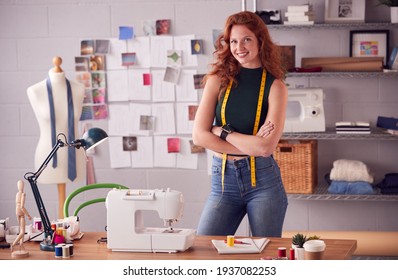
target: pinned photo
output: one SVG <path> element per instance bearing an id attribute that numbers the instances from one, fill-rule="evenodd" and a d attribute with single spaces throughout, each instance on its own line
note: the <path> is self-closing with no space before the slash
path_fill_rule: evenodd
<path id="1" fill-rule="evenodd" d="M 128 66 L 135 65 L 136 61 L 136 53 L 134 52 L 130 52 L 132 53 L 122 53 L 122 65 L 124 66 Z"/>
<path id="2" fill-rule="evenodd" d="M 105 56 L 103 55 L 94 55 L 96 56 L 91 56 L 90 59 L 89 63 L 90 71 L 104 71 L 105 69 Z"/>
<path id="3" fill-rule="evenodd" d="M 151 74 L 149 73 L 144 73 L 143 76 L 143 85 L 146 86 L 150 86 L 152 84 L 151 79 Z"/>
<path id="4" fill-rule="evenodd" d="M 105 73 L 105 72 L 95 72 L 91 73 L 92 87 L 95 88 L 102 88 L 106 86 Z"/>
<path id="5" fill-rule="evenodd" d="M 93 118 L 93 113 L 92 106 L 83 106 L 82 108 L 82 112 L 80 117 L 80 121 L 88 120 L 92 120 Z"/>
<path id="6" fill-rule="evenodd" d="M 205 75 L 206 74 L 195 74 L 194 77 L 194 88 L 196 89 L 200 89 L 204 88 L 204 84 L 202 82 Z"/>
<path id="7" fill-rule="evenodd" d="M 143 21 L 143 29 L 144 35 L 149 36 L 157 35 L 156 34 L 156 21 L 154 20 Z"/>
<path id="8" fill-rule="evenodd" d="M 95 121 L 96 120 L 104 119 L 108 118 L 108 112 L 107 105 L 103 104 L 105 105 L 97 105 L 93 106 L 93 111 Z"/>
<path id="9" fill-rule="evenodd" d="M 193 121 L 195 118 L 195 117 L 198 107 L 197 105 L 189 105 L 188 108 L 188 119 L 189 121 Z"/>
<path id="10" fill-rule="evenodd" d="M 104 104 L 106 100 L 105 101 L 106 89 L 104 88 L 97 88 L 92 90 L 92 97 L 93 103 L 98 104 Z"/>
<path id="11" fill-rule="evenodd" d="M 216 41 L 218 38 L 219 37 L 222 35 L 222 30 L 217 29 L 213 29 L 212 31 L 212 35 L 213 45 L 215 46 Z"/>
<path id="12" fill-rule="evenodd" d="M 123 151 L 136 151 L 137 149 L 137 137 L 131 136 L 123 136 L 122 140 L 123 144 Z"/>
<path id="13" fill-rule="evenodd" d="M 180 139 L 178 138 L 168 138 L 167 141 L 168 149 L 168 153 L 179 153 L 180 151 Z"/>
<path id="14" fill-rule="evenodd" d="M 203 41 L 201 40 L 191 40 L 191 53 L 192 55 L 203 54 L 204 52 L 203 45 Z"/>
<path id="15" fill-rule="evenodd" d="M 170 30 L 170 22 L 172 22 L 168 19 L 164 19 L 160 20 L 157 20 L 156 23 L 156 35 L 165 35 L 169 34 Z"/>
<path id="16" fill-rule="evenodd" d="M 96 40 L 95 43 L 95 54 L 109 54 L 110 44 L 109 40 Z"/>
<path id="17" fill-rule="evenodd" d="M 129 26 L 120 26 L 119 29 L 119 40 L 126 40 L 134 38 L 134 28 Z"/>
<path id="18" fill-rule="evenodd" d="M 87 88 L 91 88 L 92 86 L 91 77 L 91 73 L 89 72 L 77 72 L 75 78 L 76 76 L 76 80 L 81 83 Z"/>
<path id="19" fill-rule="evenodd" d="M 205 148 L 202 147 L 194 144 L 193 141 L 194 140 L 189 140 L 190 145 L 191 149 L 191 153 L 195 154 L 198 153 L 203 153 L 205 152 Z"/>
<path id="20" fill-rule="evenodd" d="M 81 55 L 89 55 L 94 54 L 94 44 L 95 46 L 94 40 L 85 40 L 81 41 Z"/>
<path id="21" fill-rule="evenodd" d="M 85 94 L 83 102 L 83 104 L 92 104 L 93 102 L 93 98 L 92 89 L 85 89 Z"/>
<path id="22" fill-rule="evenodd" d="M 167 67 L 165 71 L 164 80 L 164 81 L 169 82 L 176 84 L 177 84 L 179 79 L 180 73 L 180 69 L 177 68 Z"/>
<path id="23" fill-rule="evenodd" d="M 154 130 L 154 124 L 155 118 L 152 116 L 145 115 L 141 115 L 140 118 L 140 130 Z"/>
<path id="24" fill-rule="evenodd" d="M 80 72 L 85 72 L 89 71 L 89 58 L 87 57 L 75 57 L 75 71 Z"/>
<path id="25" fill-rule="evenodd" d="M 182 64 L 182 51 L 180 50 L 167 50 L 167 65 L 172 66 L 181 66 Z"/>

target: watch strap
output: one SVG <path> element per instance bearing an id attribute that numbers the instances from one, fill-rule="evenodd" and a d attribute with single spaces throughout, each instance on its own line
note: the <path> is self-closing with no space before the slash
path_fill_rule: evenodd
<path id="1" fill-rule="evenodd" d="M 222 129 L 220 136 L 221 139 L 225 141 L 226 141 L 226 137 L 227 137 L 229 133 L 223 130 Z"/>

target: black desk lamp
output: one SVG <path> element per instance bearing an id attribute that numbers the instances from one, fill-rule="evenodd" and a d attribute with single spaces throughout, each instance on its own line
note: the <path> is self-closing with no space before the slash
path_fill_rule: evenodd
<path id="1" fill-rule="evenodd" d="M 37 185 L 37 180 L 41 174 L 45 169 L 50 161 L 54 156 L 60 147 L 74 147 L 78 149 L 82 147 L 86 150 L 90 150 L 104 141 L 109 137 L 106 132 L 99 128 L 91 128 L 84 133 L 82 139 L 77 139 L 68 144 L 65 134 L 61 133 L 57 135 L 57 142 L 54 146 L 49 154 L 38 170 L 35 172 L 29 172 L 24 175 L 24 178 L 30 183 L 31 187 L 39 212 L 44 230 L 44 240 L 40 244 L 40 249 L 44 251 L 55 251 L 55 245 L 53 242 L 53 235 L 54 231 L 51 227 L 51 223 L 49 219 Z M 60 139 L 60 135 L 64 137 L 64 142 Z"/>

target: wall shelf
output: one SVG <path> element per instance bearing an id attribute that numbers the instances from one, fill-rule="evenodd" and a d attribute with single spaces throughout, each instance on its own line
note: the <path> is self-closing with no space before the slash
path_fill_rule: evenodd
<path id="1" fill-rule="evenodd" d="M 281 140 L 307 140 L 311 139 L 316 140 L 398 140 L 398 136 L 387 133 L 380 129 L 376 128 L 372 128 L 370 134 L 337 134 L 334 128 L 327 128 L 325 132 L 316 132 L 294 133 L 283 133 Z"/>
<path id="2" fill-rule="evenodd" d="M 294 77 L 315 78 L 350 78 L 348 79 L 355 78 L 397 78 L 398 76 L 398 71 L 391 71 L 387 72 L 291 72 L 287 73 L 287 77 Z"/>
<path id="3" fill-rule="evenodd" d="M 398 28 L 398 23 L 382 22 L 373 22 L 371 23 L 318 23 L 311 25 L 294 25 L 274 24 L 270 24 L 266 26 L 271 30 L 285 30 L 306 29 L 306 30 L 313 29 L 364 29 L 362 30 L 371 29 L 379 29 Z"/>
<path id="4" fill-rule="evenodd" d="M 398 194 L 390 194 L 390 195 L 378 193 L 371 195 L 347 195 L 329 194 L 327 190 L 328 190 L 328 185 L 325 183 L 316 187 L 314 193 L 310 194 L 287 194 L 289 199 L 300 200 L 314 200 L 345 201 L 389 201 L 398 202 Z"/>
<path id="5" fill-rule="evenodd" d="M 356 201 L 361 202 L 398 202 L 398 194 L 381 194 L 379 188 L 375 188 L 376 193 L 371 195 L 340 195 L 328 193 L 328 185 L 323 178 L 319 178 L 320 182 L 312 194 L 287 194 L 289 200 L 314 201 L 348 201 L 352 202 Z M 283 133 L 281 140 L 343 140 L 366 140 L 384 140 L 398 140 L 398 136 L 392 135 L 377 127 L 371 127 L 371 134 L 337 134 L 335 127 L 328 127 L 325 132 Z M 296 30 L 300 31 L 341 30 L 345 32 L 348 30 L 394 30 L 398 28 L 398 24 L 387 22 L 372 22 L 368 23 L 317 23 L 313 25 L 268 25 L 270 32 Z M 287 78 L 311 78 L 362 79 L 398 79 L 398 71 L 392 71 L 386 70 L 378 72 L 290 72 L 286 74 Z"/>

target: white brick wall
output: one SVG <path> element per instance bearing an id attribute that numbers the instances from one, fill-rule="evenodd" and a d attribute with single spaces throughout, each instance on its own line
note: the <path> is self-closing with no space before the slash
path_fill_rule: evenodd
<path id="1" fill-rule="evenodd" d="M 87 39 L 117 38 L 120 25 L 134 25 L 138 36 L 143 35 L 141 28 L 142 20 L 172 19 L 172 35 L 183 35 L 194 34 L 205 41 L 205 55 L 199 58 L 199 71 L 205 72 L 212 53 L 212 29 L 221 29 L 227 16 L 241 10 L 241 1 L 236 0 L 156 1 L 100 0 L 82 1 L 20 0 L 10 1 L 0 0 L 0 165 L 0 219 L 10 217 L 12 224 L 16 224 L 15 207 L 16 182 L 28 171 L 34 171 L 33 159 L 38 137 L 38 125 L 27 98 L 26 89 L 31 85 L 45 79 L 48 71 L 52 66 L 52 58 L 60 55 L 63 59 L 62 67 L 69 77 L 73 79 L 74 57 L 80 54 L 80 40 Z M 291 85 L 320 86 L 326 92 L 325 106 L 327 126 L 333 126 L 335 121 L 346 119 L 362 119 L 374 122 L 377 115 L 388 115 L 397 117 L 398 97 L 396 90 L 398 86 L 398 79 L 314 79 L 292 78 L 287 80 Z M 134 188 L 170 187 L 181 191 L 185 194 L 186 205 L 183 219 L 177 226 L 195 228 L 210 186 L 206 157 L 201 155 L 198 170 L 165 169 L 110 169 L 109 150 L 106 144 L 98 147 L 94 160 L 97 182 L 107 182 L 118 183 Z M 396 219 L 386 218 L 387 214 L 398 211 L 397 203 L 345 202 L 318 201 L 314 202 L 291 201 L 284 229 L 315 229 L 398 230 Z M 331 167 L 331 162 L 336 158 L 350 156 L 368 163 L 379 179 L 387 172 L 397 172 L 398 142 L 391 141 L 335 142 L 324 141 L 320 143 L 320 180 Z M 349 34 L 347 29 L 336 30 L 270 31 L 275 41 L 284 45 L 296 44 L 298 66 L 302 56 L 348 56 Z M 104 205 L 93 205 L 81 211 L 82 229 L 88 231 L 102 230 L 106 224 L 106 210 Z M 55 185 L 39 185 L 50 218 L 57 218 L 57 189 Z M 286 9 L 286 5 L 301 4 L 302 0 L 279 1 L 258 1 L 257 9 Z M 388 13 L 383 7 L 375 8 L 375 0 L 367 1 L 369 8 L 366 17 L 372 21 L 385 20 L 382 13 Z M 80 195 L 73 201 L 70 212 L 83 201 L 107 195 L 105 190 Z M 26 181 L 27 208 L 33 215 L 38 216 L 32 193 Z M 314 3 L 318 21 L 323 19 L 324 0 L 315 0 Z M 398 46 L 398 33 L 395 29 L 390 38 L 390 46 Z M 67 194 L 85 183 L 79 182 L 67 186 Z M 97 121 L 94 125 L 107 129 L 107 121 Z M 161 225 L 154 216 L 149 223 Z M 247 1 L 247 9 L 251 11 L 252 1 Z M 244 224 L 241 232 L 246 232 Z"/>

